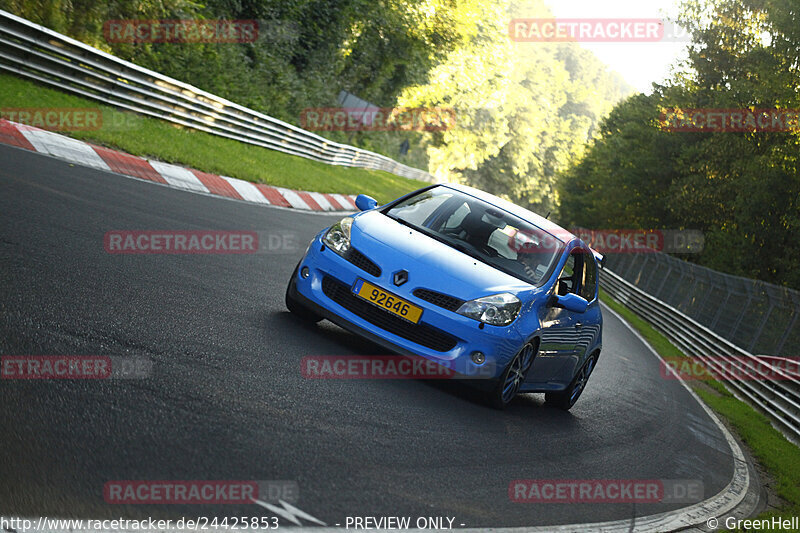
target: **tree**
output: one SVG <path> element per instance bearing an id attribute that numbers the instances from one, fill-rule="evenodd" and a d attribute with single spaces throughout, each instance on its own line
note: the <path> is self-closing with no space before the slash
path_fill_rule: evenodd
<path id="1" fill-rule="evenodd" d="M 723 271 L 800 288 L 800 245 L 795 238 L 800 228 L 800 178 L 797 167 L 799 131 L 772 132 L 758 131 L 664 132 L 656 118 L 660 110 L 675 108 L 795 109 L 799 107 L 800 32 L 796 24 L 796 8 L 784 0 L 688 0 L 683 3 L 680 23 L 693 33 L 687 65 L 664 87 L 657 87 L 652 97 L 637 96 L 619 105 L 604 124 L 601 136 L 582 160 L 563 174 L 559 182 L 564 220 L 586 225 L 693 228 L 703 230 L 706 237 L 704 253 L 688 258 Z"/>
<path id="2" fill-rule="evenodd" d="M 430 170 L 441 179 L 466 183 L 544 212 L 556 209 L 559 203 L 554 179 L 581 151 L 602 117 L 629 89 L 618 75 L 611 73 L 591 54 L 574 43 L 512 43 L 508 34 L 509 20 L 518 15 L 550 17 L 550 12 L 540 0 L 528 2 L 500 2 L 482 7 L 482 22 L 471 41 L 449 54 L 445 60 L 431 70 L 427 83 L 409 87 L 400 95 L 400 104 L 411 106 L 451 106 L 456 112 L 456 127 L 448 131 L 429 135 Z"/>

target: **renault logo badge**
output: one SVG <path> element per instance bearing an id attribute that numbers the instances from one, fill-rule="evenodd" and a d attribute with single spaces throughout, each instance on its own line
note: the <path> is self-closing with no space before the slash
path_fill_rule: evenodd
<path id="1" fill-rule="evenodd" d="M 408 281 L 408 273 L 405 269 L 397 272 L 393 276 L 393 282 L 396 286 L 400 286 Z"/>

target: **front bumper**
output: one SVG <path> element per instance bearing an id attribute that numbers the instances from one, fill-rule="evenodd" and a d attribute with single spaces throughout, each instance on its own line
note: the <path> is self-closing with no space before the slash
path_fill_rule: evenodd
<path id="1" fill-rule="evenodd" d="M 377 276 L 368 273 L 323 245 L 320 234 L 312 242 L 295 275 L 290 292 L 298 302 L 339 326 L 370 340 L 392 352 L 407 355 L 423 356 L 457 372 L 461 378 L 493 379 L 499 377 L 509 361 L 526 342 L 513 325 L 502 327 L 486 325 L 481 329 L 479 322 L 435 305 L 412 295 L 415 288 L 437 289 L 422 284 L 425 278 L 394 256 L 379 254 L 387 260 L 380 261 L 381 273 Z M 352 295 L 351 288 L 360 277 L 422 308 L 423 312 L 418 327 Z M 412 280 L 400 287 L 394 286 L 391 280 L 392 273 L 406 267 Z M 486 354 L 486 361 L 480 365 L 475 364 L 470 357 L 475 350 Z M 308 275 L 305 279 L 299 273 L 304 267 L 308 267 Z M 359 250 L 374 261 L 377 255 Z"/>

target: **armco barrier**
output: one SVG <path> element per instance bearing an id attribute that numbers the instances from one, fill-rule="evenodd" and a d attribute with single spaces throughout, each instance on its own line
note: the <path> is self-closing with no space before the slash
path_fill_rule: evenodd
<path id="1" fill-rule="evenodd" d="M 648 294 L 607 268 L 601 272 L 601 286 L 615 299 L 629 308 L 648 321 L 687 355 L 700 361 L 712 371 L 724 377 L 731 373 L 731 366 L 720 363 L 726 360 L 737 363 L 738 368 L 737 375 L 723 381 L 731 391 L 766 414 L 785 435 L 796 443 L 800 442 L 800 383 L 795 376 L 787 375 L 782 368 L 771 366 L 772 370 L 765 372 L 765 360 L 738 347 L 664 302 Z M 750 379 L 742 379 L 742 372 Z"/>
<path id="2" fill-rule="evenodd" d="M 399 163 L 385 156 L 351 146 L 333 142 L 313 133 L 229 101 L 182 82 L 126 61 L 0 9 L 0 71 L 5 71 L 119 108 L 227 138 L 330 164 L 385 171 L 401 176 L 429 182 L 436 181 L 429 173 Z"/>

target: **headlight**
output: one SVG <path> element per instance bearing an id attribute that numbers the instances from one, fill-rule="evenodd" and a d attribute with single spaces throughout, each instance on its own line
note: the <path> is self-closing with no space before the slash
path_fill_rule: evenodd
<path id="1" fill-rule="evenodd" d="M 345 217 L 330 228 L 323 238 L 323 242 L 331 249 L 338 254 L 342 255 L 349 250 L 350 246 L 351 226 L 352 226 L 353 218 L 349 217 Z"/>
<path id="2" fill-rule="evenodd" d="M 514 295 L 507 293 L 503 293 L 476 299 L 465 303 L 456 311 L 458 313 L 491 325 L 504 326 L 509 324 L 514 321 L 521 307 L 521 302 Z"/>

